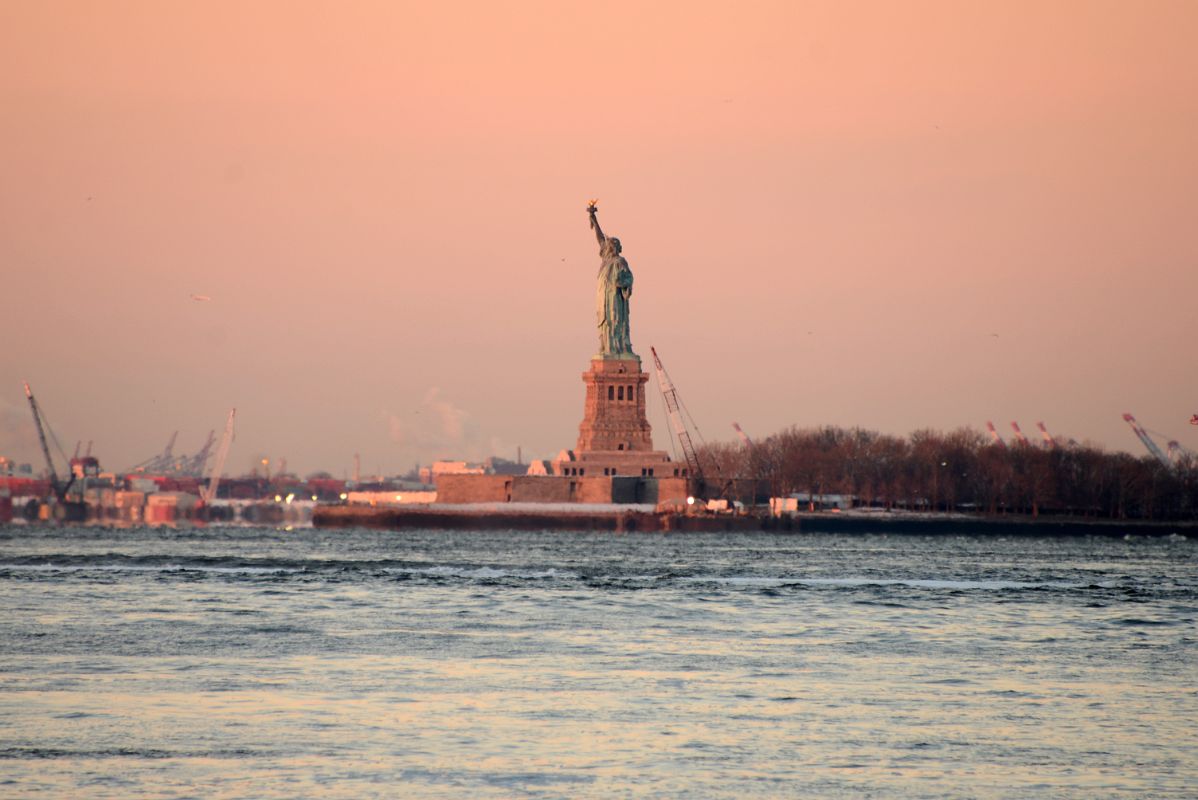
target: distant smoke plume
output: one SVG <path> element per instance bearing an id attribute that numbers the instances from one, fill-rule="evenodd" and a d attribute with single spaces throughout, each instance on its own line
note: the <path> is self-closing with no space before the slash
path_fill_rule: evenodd
<path id="1" fill-rule="evenodd" d="M 496 446 L 501 443 L 495 438 L 483 435 L 471 414 L 443 395 L 439 387 L 430 387 L 415 409 L 400 413 L 384 412 L 389 435 L 407 460 L 416 459 L 425 464 L 438 459 L 478 461 L 497 453 Z"/>

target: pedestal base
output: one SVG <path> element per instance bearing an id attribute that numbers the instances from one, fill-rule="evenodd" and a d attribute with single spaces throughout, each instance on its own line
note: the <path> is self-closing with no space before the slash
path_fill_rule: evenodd
<path id="1" fill-rule="evenodd" d="M 653 448 L 650 424 L 646 417 L 646 387 L 649 377 L 641 368 L 640 360 L 634 356 L 626 358 L 592 358 L 591 369 L 581 375 L 586 388 L 584 418 L 579 427 L 579 437 L 575 450 L 563 450 L 548 466 L 547 472 L 554 475 L 576 477 L 689 478 L 685 464 L 671 461 L 668 453 Z"/>
<path id="2" fill-rule="evenodd" d="M 669 454 L 663 451 L 605 451 L 593 450 L 578 452 L 564 451 L 553 463 L 557 474 L 585 476 L 617 476 L 662 478 L 667 477 L 689 477 L 685 463 L 671 461 Z"/>
<path id="3" fill-rule="evenodd" d="M 576 452 L 581 454 L 589 451 L 642 452 L 653 452 L 651 427 L 646 418 L 645 391 L 648 375 L 642 371 L 639 359 L 612 359 L 594 358 L 591 363 L 591 369 L 581 375 L 586 388 L 583 420 L 580 425 Z"/>

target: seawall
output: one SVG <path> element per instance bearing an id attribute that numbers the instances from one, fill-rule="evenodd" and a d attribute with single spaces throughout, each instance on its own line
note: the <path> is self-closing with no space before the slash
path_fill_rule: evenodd
<path id="1" fill-rule="evenodd" d="M 1049 517 L 1006 516 L 924 515 L 840 514 L 815 512 L 798 514 L 792 521 L 793 529 L 809 533 L 832 533 L 914 535 L 987 535 L 1047 537 L 1058 536 L 1166 536 L 1176 534 L 1192 538 L 1198 537 L 1198 521 L 1168 522 Z M 767 528 L 781 521 L 770 520 L 765 523 Z"/>
<path id="2" fill-rule="evenodd" d="M 761 530 L 760 519 L 750 516 L 725 516 L 689 515 L 665 512 L 622 511 L 526 511 L 439 509 L 433 507 L 411 508 L 394 507 L 384 508 L 360 506 L 319 506 L 313 513 L 313 525 L 321 527 L 362 527 L 392 529 L 543 530 L 642 532 L 667 531 L 732 531 Z"/>
<path id="3" fill-rule="evenodd" d="M 718 515 L 630 510 L 595 511 L 471 509 L 440 509 L 435 506 L 409 507 L 378 507 L 332 505 L 315 507 L 312 520 L 315 526 L 333 528 L 485 530 L 535 530 L 645 532 L 727 532 L 744 531 L 908 535 L 991 535 L 1053 537 L 1057 536 L 1166 537 L 1174 534 L 1198 539 L 1198 521 L 1170 522 L 1099 520 L 1071 518 L 988 517 L 920 515 L 916 516 L 809 513 L 787 518 L 747 515 Z"/>

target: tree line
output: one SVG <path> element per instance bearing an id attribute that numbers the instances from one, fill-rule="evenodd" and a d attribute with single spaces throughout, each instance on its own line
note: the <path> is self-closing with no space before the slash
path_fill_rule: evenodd
<path id="1" fill-rule="evenodd" d="M 1047 448 L 1031 445 L 998 446 L 982 433 L 964 427 L 947 433 L 922 429 L 905 438 L 862 429 L 828 426 L 816 428 L 792 427 L 750 444 L 720 443 L 702 445 L 697 452 L 708 483 L 720 483 L 745 500 L 756 499 L 765 490 L 774 498 L 802 492 L 814 499 L 831 494 L 852 495 L 856 506 L 927 511 L 962 511 L 991 514 L 1066 515 L 1096 518 L 1160 520 L 1194 519 L 1198 513 L 1198 462 L 1188 454 L 1169 467 L 1150 456 L 1137 457 L 1088 444 Z"/>

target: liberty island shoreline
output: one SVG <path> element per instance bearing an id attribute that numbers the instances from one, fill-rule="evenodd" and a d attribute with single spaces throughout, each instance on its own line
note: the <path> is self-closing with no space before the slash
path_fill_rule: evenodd
<path id="1" fill-rule="evenodd" d="M 1062 517 L 1054 518 L 1011 515 L 987 516 L 952 513 L 854 513 L 802 512 L 781 516 L 717 513 L 682 513 L 612 507 L 602 509 L 570 510 L 558 506 L 540 510 L 523 503 L 521 508 L 507 508 L 494 504 L 475 508 L 426 506 L 421 508 L 350 506 L 319 506 L 313 510 L 312 525 L 324 528 L 368 528 L 398 531 L 413 530 L 450 530 L 607 531 L 621 533 L 668 533 L 769 532 L 798 534 L 965 535 L 1026 536 L 1178 537 L 1187 539 L 1198 535 L 1198 521 L 1136 521 Z"/>

